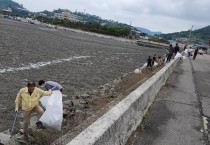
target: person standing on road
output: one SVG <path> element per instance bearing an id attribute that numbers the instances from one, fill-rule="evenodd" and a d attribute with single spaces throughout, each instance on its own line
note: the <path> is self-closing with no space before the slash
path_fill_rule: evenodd
<path id="1" fill-rule="evenodd" d="M 193 59 L 195 60 L 196 57 L 198 52 L 198 48 L 196 48 L 194 52 Z"/>
<path id="2" fill-rule="evenodd" d="M 180 49 L 179 48 L 178 43 L 176 43 L 176 45 L 174 49 L 175 56 L 177 53 L 177 51 L 178 53 Z"/>
<path id="3" fill-rule="evenodd" d="M 30 117 L 32 113 L 32 112 L 36 112 L 38 114 L 37 117 L 39 120 L 44 112 L 44 111 L 39 105 L 39 101 L 40 97 L 45 96 L 50 96 L 52 93 L 52 91 L 44 91 L 40 89 L 35 87 L 35 83 L 33 82 L 28 82 L 27 85 L 27 87 L 20 89 L 19 93 L 17 94 L 15 102 L 16 104 L 15 108 L 15 112 L 18 112 L 19 109 L 19 105 L 21 102 L 23 114 L 23 136 L 22 136 L 17 139 L 23 139 L 28 140 L 28 129 L 30 122 Z M 43 128 L 43 126 L 42 122 L 38 121 L 36 124 L 38 128 Z"/>
<path id="4" fill-rule="evenodd" d="M 44 80 L 39 80 L 38 84 L 39 84 L 40 87 L 44 88 L 44 86 L 47 91 L 51 89 L 52 91 L 55 90 L 60 90 L 62 93 L 63 87 L 58 83 L 53 81 L 49 81 L 45 82 Z"/>
<path id="5" fill-rule="evenodd" d="M 173 48 L 172 44 L 170 44 L 169 53 L 167 58 L 167 62 L 170 62 L 171 58 L 172 57 L 174 52 L 174 48 Z"/>

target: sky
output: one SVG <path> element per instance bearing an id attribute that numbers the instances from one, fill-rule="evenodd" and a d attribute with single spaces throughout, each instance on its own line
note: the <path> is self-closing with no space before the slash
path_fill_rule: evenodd
<path id="1" fill-rule="evenodd" d="M 79 12 L 85 12 L 90 14 L 99 16 L 104 19 L 109 19 L 120 22 L 133 25 L 131 26 L 142 27 L 147 28 L 153 31 L 160 31 L 163 33 L 170 33 L 175 32 L 186 31 L 190 29 L 193 24 L 193 30 L 202 28 L 206 26 L 210 25 L 210 0 L 14 0 L 14 1 L 24 5 L 23 6 L 27 9 L 31 11 L 36 12 L 47 10 L 51 11 L 59 8 L 64 9 L 68 9 L 73 12 L 77 10 Z"/>

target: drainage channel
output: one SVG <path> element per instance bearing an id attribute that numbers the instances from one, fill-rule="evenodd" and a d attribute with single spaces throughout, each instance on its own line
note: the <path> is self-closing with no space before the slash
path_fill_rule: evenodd
<path id="1" fill-rule="evenodd" d="M 209 134 L 208 129 L 208 125 L 209 121 L 208 123 L 208 118 L 204 116 L 202 105 L 201 96 L 200 97 L 199 92 L 196 93 L 197 96 L 199 105 L 197 106 L 199 106 L 199 110 L 202 120 L 202 127 L 201 132 L 203 133 L 203 137 L 205 144 L 206 145 L 210 145 L 210 143 L 208 135 Z"/>
<path id="2" fill-rule="evenodd" d="M 207 121 L 207 117 L 203 116 L 203 130 L 204 128 L 203 132 L 208 135 L 208 123 L 210 122 Z"/>
<path id="3" fill-rule="evenodd" d="M 198 105 L 201 119 L 202 125 L 202 127 L 200 131 L 204 134 L 203 135 L 204 145 L 210 145 L 208 134 L 208 124 L 209 122 L 207 120 L 208 118 L 204 116 L 202 105 L 202 101 L 200 100 L 202 100 L 202 96 L 197 89 L 196 83 L 195 82 L 195 78 L 193 74 L 195 73 L 195 71 L 193 67 L 193 65 L 191 59 L 190 60 L 192 70 L 193 80 L 193 81 L 195 85 L 195 89 L 196 91 L 195 93 L 197 97 Z"/>
<path id="4" fill-rule="evenodd" d="M 209 134 L 208 129 L 208 122 L 209 124 L 208 119 L 205 115 L 204 117 L 204 115 L 202 106 L 201 95 L 198 94 L 201 94 L 197 91 L 196 90 L 196 94 L 198 101 L 199 110 L 202 120 L 202 127 L 201 131 L 203 134 L 203 138 L 205 143 L 203 144 L 206 145 L 210 145 L 210 143 L 208 135 Z"/>

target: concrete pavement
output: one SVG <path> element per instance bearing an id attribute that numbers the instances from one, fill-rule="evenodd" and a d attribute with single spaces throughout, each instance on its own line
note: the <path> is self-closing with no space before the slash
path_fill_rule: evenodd
<path id="1" fill-rule="evenodd" d="M 161 90 L 156 98 L 156 100 L 148 112 L 139 128 L 133 135 L 127 143 L 127 145 L 204 145 L 202 144 L 209 145 L 208 132 L 208 125 L 205 124 L 210 117 L 210 56 L 204 55 L 198 55 L 196 60 L 187 59 L 179 62 L 173 74 L 171 75 L 166 84 Z M 207 120 L 204 118 L 207 117 Z"/>
<path id="2" fill-rule="evenodd" d="M 205 123 L 206 121 L 210 122 L 210 56 L 208 55 L 197 55 L 199 56 L 195 59 L 197 60 L 192 60 L 191 62 L 193 70 L 194 81 L 195 83 L 196 93 L 200 103 L 200 110 L 204 120 L 204 128 L 206 128 L 204 135 L 205 140 L 208 140 L 209 145 L 210 144 L 209 139 L 210 141 L 210 136 L 209 132 L 210 132 L 209 128 L 210 128 L 209 124 L 207 124 L 207 127 Z"/>

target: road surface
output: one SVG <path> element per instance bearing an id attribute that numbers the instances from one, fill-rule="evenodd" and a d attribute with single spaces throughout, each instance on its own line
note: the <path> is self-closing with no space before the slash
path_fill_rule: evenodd
<path id="1" fill-rule="evenodd" d="M 208 131 L 209 125 L 207 124 L 210 118 L 210 56 L 206 55 L 198 55 L 196 60 L 188 59 L 180 61 L 174 72 L 170 77 L 166 84 L 161 90 L 154 103 L 151 107 L 148 113 L 145 117 L 142 123 L 136 131 L 131 137 L 127 143 L 127 145 L 204 145 L 202 144 L 209 145 L 209 137 Z"/>

